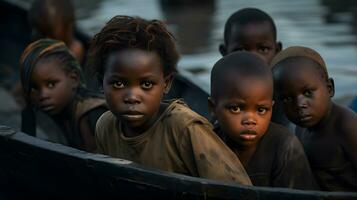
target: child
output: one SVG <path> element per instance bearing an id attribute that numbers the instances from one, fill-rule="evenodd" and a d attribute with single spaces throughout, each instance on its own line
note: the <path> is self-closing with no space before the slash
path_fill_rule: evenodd
<path id="1" fill-rule="evenodd" d="M 106 111 L 105 101 L 96 94 L 89 92 L 81 83 L 81 70 L 77 61 L 63 42 L 50 39 L 42 39 L 29 44 L 22 55 L 20 63 L 21 66 L 20 71 L 21 81 L 27 103 L 27 108 L 23 111 L 22 130 L 28 134 L 35 135 L 36 122 L 34 118 L 34 109 L 38 109 L 46 113 L 51 116 L 63 131 L 70 146 L 94 152 L 96 148 L 94 136 L 95 126 L 97 120 L 102 113 Z"/>
<path id="2" fill-rule="evenodd" d="M 272 18 L 267 13 L 255 8 L 244 8 L 232 14 L 226 22 L 224 32 L 224 44 L 219 45 L 219 50 L 223 56 L 236 51 L 248 51 L 257 55 L 265 61 L 269 65 L 274 56 L 282 49 L 282 43 L 277 41 L 277 32 L 275 24 Z M 284 114 L 282 109 L 278 102 L 274 105 L 273 112 L 272 121 L 288 127 L 293 130 L 289 121 Z"/>
<path id="3" fill-rule="evenodd" d="M 33 39 L 36 40 L 42 38 L 51 38 L 57 40 L 63 41 L 77 58 L 79 62 L 82 62 L 84 55 L 84 48 L 81 42 L 74 37 L 75 15 L 73 6 L 70 0 L 35 0 L 32 5 L 29 11 L 29 18 L 30 24 L 33 30 Z"/>
<path id="4" fill-rule="evenodd" d="M 137 17 L 117 16 L 108 22 L 104 28 L 92 39 L 90 51 L 91 65 L 98 74 L 103 84 L 104 91 L 110 110 L 102 115 L 97 123 L 96 136 L 99 152 L 115 157 L 131 160 L 153 168 L 199 177 L 227 181 L 232 181 L 247 185 L 251 184 L 249 178 L 240 162 L 234 155 L 214 133 L 211 125 L 205 118 L 192 111 L 183 103 L 177 100 L 166 102 L 162 101 L 163 95 L 169 91 L 172 78 L 179 57 L 173 37 L 161 21 L 153 20 L 149 21 Z"/>
<path id="5" fill-rule="evenodd" d="M 334 94 L 334 83 L 332 78 L 329 78 L 325 63 L 321 56 L 315 51 L 309 48 L 296 46 L 288 48 L 277 55 L 272 62 L 275 83 L 279 99 L 283 102 L 285 112 L 288 118 L 300 128 L 297 128 L 297 135 L 303 144 L 313 172 L 321 189 L 328 191 L 357 191 L 357 115 L 352 111 L 333 103 L 331 99 Z"/>
<path id="6" fill-rule="evenodd" d="M 211 73 L 211 96 L 209 100 L 210 109 L 218 121 L 218 125 L 215 130 L 223 139 L 230 148 L 234 151 L 241 161 L 245 168 L 254 186 L 284 187 L 302 189 L 315 189 L 315 183 L 302 147 L 300 143 L 296 137 L 284 127 L 270 122 L 272 113 L 273 99 L 273 86 L 272 75 L 270 70 L 265 62 L 257 56 L 248 52 L 236 52 L 228 55 L 219 60 L 214 66 Z"/>
<path id="7" fill-rule="evenodd" d="M 220 44 L 219 49 L 223 56 L 236 51 L 248 51 L 253 53 L 257 55 L 265 61 L 268 65 L 276 54 L 282 49 L 282 44 L 276 40 L 277 38 L 277 33 L 275 24 L 272 18 L 266 13 L 258 9 L 254 8 L 246 8 L 238 11 L 232 14 L 227 21 L 225 25 L 224 34 L 224 44 Z"/>

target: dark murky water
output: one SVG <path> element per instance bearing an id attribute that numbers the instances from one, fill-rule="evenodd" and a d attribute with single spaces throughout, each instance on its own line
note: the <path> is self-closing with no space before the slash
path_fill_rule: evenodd
<path id="1" fill-rule="evenodd" d="M 207 0 L 205 4 L 197 6 L 193 5 L 173 8 L 163 3 L 171 0 L 74 0 L 77 10 L 78 26 L 91 34 L 98 32 L 103 27 L 105 22 L 115 15 L 134 15 L 150 19 L 155 18 L 165 20 L 178 39 L 180 50 L 182 54 L 182 58 L 179 64 L 179 68 L 195 72 L 197 78 L 203 81 L 206 88 L 209 88 L 209 75 L 211 67 L 221 56 L 218 51 L 218 45 L 222 40 L 224 23 L 231 13 L 239 9 L 247 7 L 257 7 L 269 13 L 275 21 L 278 29 L 278 40 L 282 41 L 284 47 L 295 45 L 301 45 L 311 47 L 321 53 L 327 64 L 330 75 L 335 79 L 336 91 L 335 99 L 342 103 L 346 103 L 353 96 L 357 95 L 357 1 L 349 0 L 304 0 L 296 1 L 274 0 L 270 1 L 262 0 Z M 199 0 L 192 1 L 187 0 L 192 3 Z"/>

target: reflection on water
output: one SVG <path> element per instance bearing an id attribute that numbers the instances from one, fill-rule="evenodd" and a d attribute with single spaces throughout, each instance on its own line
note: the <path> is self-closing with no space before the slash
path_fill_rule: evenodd
<path id="1" fill-rule="evenodd" d="M 165 20 L 178 39 L 179 45 L 182 57 L 178 67 L 197 72 L 196 76 L 209 84 L 209 73 L 212 66 L 221 56 L 218 50 L 218 45 L 222 40 L 224 23 L 231 13 L 245 7 L 256 7 L 265 11 L 271 15 L 277 24 L 278 32 L 278 40 L 283 41 L 283 47 L 298 45 L 308 46 L 319 51 L 325 59 L 331 76 L 335 79 L 337 100 L 341 101 L 357 94 L 357 38 L 357 1 L 351 0 L 306 0 L 294 1 L 276 0 L 272 1 L 260 0 L 241 1 L 237 0 L 175 0 L 179 2 L 189 2 L 184 6 L 166 4 L 174 0 L 171 0 L 75 0 L 79 26 L 91 34 L 98 32 L 105 22 L 115 15 L 135 15 L 150 19 L 156 18 Z M 204 1 L 201 5 L 191 4 L 197 1 Z"/>
<path id="2" fill-rule="evenodd" d="M 211 31 L 213 28 L 213 21 L 215 6 L 215 0 L 198 0 L 194 1 L 186 0 L 160 0 L 161 9 L 164 15 L 164 17 L 171 30 L 173 30 L 178 40 L 180 51 L 183 54 L 194 54 L 203 53 L 207 51 L 207 47 L 211 42 Z"/>

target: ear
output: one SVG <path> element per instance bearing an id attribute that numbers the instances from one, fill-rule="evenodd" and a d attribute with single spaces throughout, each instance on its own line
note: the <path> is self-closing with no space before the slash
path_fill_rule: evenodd
<path id="1" fill-rule="evenodd" d="M 276 101 L 272 100 L 272 108 L 274 106 L 275 102 Z"/>
<path id="2" fill-rule="evenodd" d="M 221 43 L 219 46 L 219 50 L 222 56 L 225 56 L 227 54 L 227 50 L 225 45 Z"/>
<path id="3" fill-rule="evenodd" d="M 173 80 L 173 74 L 170 74 L 168 75 L 164 78 L 165 80 L 164 79 L 165 83 L 164 90 L 164 94 L 168 94 L 170 90 Z"/>
<path id="4" fill-rule="evenodd" d="M 276 41 L 276 54 L 280 52 L 282 50 L 283 46 L 282 47 L 282 42 L 278 41 L 277 43 Z"/>
<path id="5" fill-rule="evenodd" d="M 215 114 L 216 104 L 212 98 L 213 97 L 208 97 L 208 108 L 209 112 L 212 117 L 215 117 Z"/>
<path id="6" fill-rule="evenodd" d="M 335 91 L 334 80 L 331 78 L 329 78 L 327 82 L 327 85 L 328 91 L 330 95 L 330 97 L 333 97 L 335 93 Z"/>

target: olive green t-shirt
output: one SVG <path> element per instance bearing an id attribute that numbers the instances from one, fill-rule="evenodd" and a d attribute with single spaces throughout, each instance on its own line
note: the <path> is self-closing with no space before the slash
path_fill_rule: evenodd
<path id="1" fill-rule="evenodd" d="M 213 131 L 212 125 L 203 117 L 199 115 L 186 106 L 183 102 L 177 100 L 170 103 L 170 104 L 156 122 L 144 133 L 136 137 L 131 138 L 125 137 L 121 130 L 121 124 L 114 115 L 109 111 L 103 114 L 97 122 L 96 131 L 96 140 L 99 153 L 105 154 L 110 156 L 129 160 L 151 167 L 192 176 L 224 181 L 235 182 L 246 185 L 251 185 L 251 181 L 241 163 L 235 155 L 220 139 Z"/>

